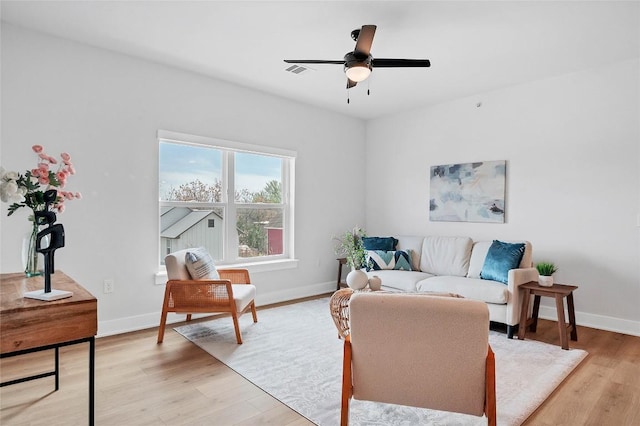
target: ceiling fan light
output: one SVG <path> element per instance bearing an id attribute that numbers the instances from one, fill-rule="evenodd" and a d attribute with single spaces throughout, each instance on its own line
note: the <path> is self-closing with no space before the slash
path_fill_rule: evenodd
<path id="1" fill-rule="evenodd" d="M 359 82 L 363 81 L 368 78 L 371 73 L 371 69 L 369 65 L 365 63 L 360 63 L 351 66 L 345 70 L 345 74 L 350 80 L 355 82 Z"/>

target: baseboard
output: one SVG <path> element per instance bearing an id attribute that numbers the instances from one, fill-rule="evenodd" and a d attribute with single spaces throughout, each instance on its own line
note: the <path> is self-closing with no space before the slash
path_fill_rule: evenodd
<path id="1" fill-rule="evenodd" d="M 122 318 L 106 321 L 99 321 L 98 326 L 98 333 L 97 337 L 103 337 L 146 329 L 158 326 L 161 313 L 159 309 L 158 312 L 141 315 Z M 266 293 L 258 293 L 256 300 L 257 307 L 283 302 L 329 293 L 336 290 L 336 281 L 322 283 L 306 286 L 302 286 L 290 289 Z M 167 320 L 167 324 L 177 323 L 185 320 L 185 315 L 168 314 Z M 206 314 L 193 314 L 194 319 L 209 316 Z"/>
<path id="2" fill-rule="evenodd" d="M 636 336 L 640 336 L 640 322 L 627 320 L 608 316 L 599 315 L 576 311 L 576 323 L 578 327 L 582 326 L 592 328 L 625 334 Z M 544 306 L 540 306 L 539 314 L 539 318 L 555 321 L 557 321 L 557 313 L 555 307 Z"/>

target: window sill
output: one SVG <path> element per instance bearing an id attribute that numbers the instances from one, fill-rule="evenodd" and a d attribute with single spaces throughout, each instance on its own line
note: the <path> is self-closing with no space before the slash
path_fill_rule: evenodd
<path id="1" fill-rule="evenodd" d="M 280 260 L 275 260 L 258 262 L 227 264 L 220 264 L 216 266 L 221 269 L 228 268 L 243 268 L 248 269 L 250 274 L 255 273 L 267 272 L 280 270 L 293 269 L 297 268 L 298 264 L 298 259 L 284 259 Z M 165 285 L 167 280 L 167 273 L 165 269 L 160 269 L 155 275 L 155 285 Z"/>

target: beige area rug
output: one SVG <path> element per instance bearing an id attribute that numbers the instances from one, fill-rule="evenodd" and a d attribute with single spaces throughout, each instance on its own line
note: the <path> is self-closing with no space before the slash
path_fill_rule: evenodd
<path id="1" fill-rule="evenodd" d="M 245 344 L 237 345 L 231 318 L 224 318 L 182 326 L 175 329 L 182 335 L 262 389 L 317 425 L 335 426 L 339 424 L 342 365 L 342 341 L 338 339 L 329 311 L 329 298 L 323 298 L 310 301 L 258 311 L 258 323 L 254 324 L 249 314 L 239 318 Z M 585 351 L 574 349 L 566 351 L 556 346 L 529 340 L 507 339 L 506 335 L 491 331 L 490 342 L 496 357 L 497 405 L 498 425 L 519 425 L 534 411 L 587 355 Z M 354 425 L 486 425 L 486 418 L 445 412 L 361 401 L 352 401 L 350 423 Z"/>

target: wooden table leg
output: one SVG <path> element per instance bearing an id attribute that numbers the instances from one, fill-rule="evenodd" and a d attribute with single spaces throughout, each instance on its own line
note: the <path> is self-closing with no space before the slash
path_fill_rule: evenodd
<path id="1" fill-rule="evenodd" d="M 573 298 L 573 294 L 571 291 L 567 297 L 568 313 L 569 317 L 569 321 L 572 327 L 571 334 L 571 340 L 576 341 L 577 341 L 577 328 L 576 323 L 574 305 Z"/>
<path id="2" fill-rule="evenodd" d="M 521 308 L 521 312 L 520 321 L 518 328 L 518 340 L 524 340 L 525 336 L 528 319 L 528 310 L 530 298 L 530 290 L 526 289 L 524 291 L 522 304 Z"/>
<path id="3" fill-rule="evenodd" d="M 530 326 L 530 331 L 535 332 L 537 328 L 538 317 L 539 313 L 539 309 L 541 297 L 540 295 L 535 295 L 534 298 L 532 317 L 532 322 Z"/>
<path id="4" fill-rule="evenodd" d="M 559 294 L 555 295 L 557 313 L 558 319 L 558 327 L 560 336 L 561 344 L 562 349 L 568 350 L 569 348 L 567 336 L 567 328 L 565 320 L 564 309 L 563 296 Z"/>

